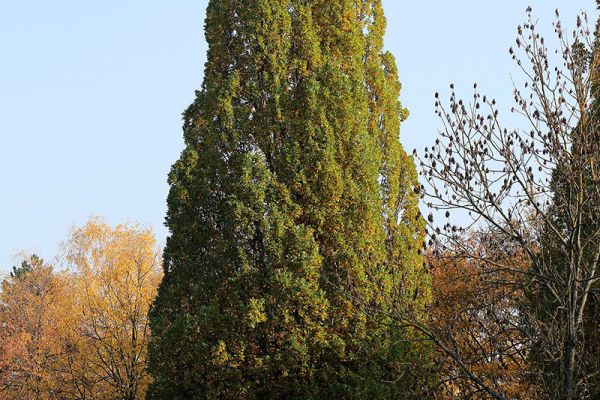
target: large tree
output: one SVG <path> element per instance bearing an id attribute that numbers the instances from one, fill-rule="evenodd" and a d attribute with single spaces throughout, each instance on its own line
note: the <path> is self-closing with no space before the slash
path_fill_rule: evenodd
<path id="1" fill-rule="evenodd" d="M 425 184 L 423 191 L 431 207 L 445 217 L 442 224 L 435 224 L 433 213 L 430 217 L 433 249 L 444 255 L 457 255 L 480 271 L 478 275 L 488 294 L 500 294 L 493 302 L 485 303 L 489 296 L 481 296 L 477 305 L 481 311 L 473 320 L 477 334 L 463 337 L 462 342 L 483 357 L 473 365 L 455 349 L 454 337 L 441 336 L 431 329 L 423 329 L 451 360 L 476 393 L 496 399 L 514 398 L 514 387 L 506 387 L 507 379 L 497 379 L 480 365 L 494 363 L 520 365 L 517 384 L 528 384 L 535 398 L 554 399 L 596 398 L 598 369 L 597 352 L 597 287 L 599 279 L 600 243 L 599 209 L 600 199 L 600 155 L 598 100 L 599 54 L 596 40 L 585 13 L 579 15 L 574 31 L 567 32 L 558 18 L 554 25 L 558 44 L 554 57 L 539 33 L 528 8 L 528 21 L 517 29 L 516 50 L 511 48 L 510 53 L 524 75 L 525 83 L 514 87 L 515 114 L 523 118 L 526 127 L 519 129 L 505 128 L 496 101 L 475 90 L 471 102 L 457 98 L 453 85 L 448 107 L 438 99 L 435 106 L 444 128 L 433 146 L 426 149 L 421 162 Z M 469 229 L 454 226 L 449 219 L 451 210 L 461 211 Z M 479 347 L 483 333 L 485 347 Z M 475 237 L 477 246 L 468 239 Z M 488 326 L 495 328 L 490 336 Z M 558 59 L 562 65 L 552 66 Z"/>
<path id="2" fill-rule="evenodd" d="M 550 267 L 542 270 L 535 264 L 536 272 L 541 274 L 550 273 L 555 281 L 568 285 L 574 294 L 566 307 L 557 307 L 556 294 L 544 287 L 532 292 L 532 302 L 541 326 L 561 321 L 560 329 L 542 329 L 532 360 L 543 372 L 543 385 L 562 391 L 563 397 L 596 398 L 600 395 L 600 341 L 599 330 L 600 324 L 598 283 L 599 275 L 597 266 L 600 255 L 600 192 L 597 187 L 599 183 L 600 147 L 600 22 L 599 18 L 593 38 L 589 35 L 584 42 L 578 38 L 571 47 L 576 59 L 573 66 L 575 80 L 588 98 L 587 108 L 581 115 L 577 125 L 570 134 L 571 160 L 557 165 L 553 173 L 550 187 L 553 200 L 548 213 L 549 221 L 544 224 L 542 243 L 544 259 Z M 558 348 L 562 356 L 548 360 L 546 347 Z M 579 25 L 585 24 L 580 18 Z"/>
<path id="3" fill-rule="evenodd" d="M 408 397 L 415 384 L 410 331 L 390 329 L 387 319 L 391 307 L 421 307 L 428 292 L 418 251 L 422 240 L 422 224 L 418 215 L 414 166 L 398 141 L 399 123 L 407 114 L 398 101 L 400 87 L 393 57 L 382 51 L 385 22 L 380 0 L 281 0 L 259 1 L 224 0 L 208 2 L 206 33 L 209 49 L 203 86 L 184 115 L 185 149 L 170 173 L 167 224 L 171 232 L 164 254 L 164 278 L 151 315 L 154 338 L 150 347 L 150 369 L 155 379 L 148 394 L 149 399 L 232 398 L 387 398 Z"/>

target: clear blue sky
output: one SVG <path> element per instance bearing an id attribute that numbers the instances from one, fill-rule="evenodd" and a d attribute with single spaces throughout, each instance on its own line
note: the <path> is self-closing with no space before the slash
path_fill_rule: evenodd
<path id="1" fill-rule="evenodd" d="M 163 226 L 167 192 L 166 175 L 182 149 L 181 112 L 192 101 L 194 90 L 201 85 L 206 49 L 203 34 L 203 21 L 207 0 L 122 0 L 118 1 L 64 0 L 0 0 L 0 271 L 8 270 L 17 252 L 24 249 L 51 260 L 73 224 L 82 224 L 90 215 L 102 215 L 111 223 L 136 221 L 153 228 L 162 242 L 168 233 Z M 530 4 L 547 31 L 551 31 L 555 7 L 560 8 L 565 23 L 573 26 L 575 14 L 582 8 L 594 10 L 594 1 L 557 0 L 503 1 L 469 0 L 384 0 L 388 21 L 387 48 L 396 55 L 403 85 L 402 101 L 412 114 L 402 128 L 401 139 L 408 151 L 426 146 L 434 139 L 439 124 L 433 113 L 433 95 L 435 91 L 447 92 L 448 84 L 454 82 L 467 93 L 475 80 L 486 93 L 493 94 L 507 110 L 512 105 L 509 73 L 516 72 L 506 52 L 514 39 L 515 27 L 525 19 L 524 9 Z"/>

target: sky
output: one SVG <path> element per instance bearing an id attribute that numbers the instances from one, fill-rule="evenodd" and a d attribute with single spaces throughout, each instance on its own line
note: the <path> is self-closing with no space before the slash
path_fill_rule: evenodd
<path id="1" fill-rule="evenodd" d="M 181 114 L 201 84 L 207 47 L 203 36 L 203 21 L 207 0 L 17 0 L 0 0 L 0 272 L 9 270 L 21 252 L 34 253 L 52 261 L 73 226 L 82 224 L 91 216 L 104 216 L 109 223 L 137 222 L 154 230 L 161 244 L 169 232 L 163 225 L 168 191 L 167 173 L 182 149 Z M 453 0 L 383 0 L 388 22 L 386 46 L 396 57 L 403 88 L 400 101 L 410 110 L 410 117 L 401 127 L 401 140 L 407 150 L 422 149 L 434 141 L 440 125 L 434 114 L 434 92 L 448 96 L 450 83 L 455 83 L 459 94 L 470 95 L 473 83 L 478 81 L 480 90 L 496 98 L 502 108 L 509 110 L 512 105 L 512 77 L 520 78 L 507 50 L 514 42 L 516 27 L 526 19 L 525 8 L 531 4 L 542 31 L 551 36 L 555 8 L 560 9 L 564 25 L 574 26 L 575 16 L 583 8 L 593 11 L 595 1 L 555 0 Z M 595 11 L 589 16 L 595 21 Z"/>

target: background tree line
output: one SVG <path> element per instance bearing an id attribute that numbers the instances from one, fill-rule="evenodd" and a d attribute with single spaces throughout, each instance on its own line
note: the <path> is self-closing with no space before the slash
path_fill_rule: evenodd
<path id="1" fill-rule="evenodd" d="M 133 225 L 108 226 L 101 219 L 92 219 L 86 225 L 74 229 L 64 246 L 59 265 L 55 267 L 35 256 L 27 257 L 2 282 L 0 293 L 0 398 L 8 400 L 91 399 L 113 399 L 132 400 L 143 399 L 149 379 L 145 364 L 149 331 L 147 314 L 161 278 L 160 259 L 154 236 L 150 231 Z"/>

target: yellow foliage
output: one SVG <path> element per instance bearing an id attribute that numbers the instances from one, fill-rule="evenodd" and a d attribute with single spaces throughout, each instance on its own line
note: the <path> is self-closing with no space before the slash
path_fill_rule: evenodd
<path id="1" fill-rule="evenodd" d="M 149 335 L 148 314 L 161 278 L 160 258 L 152 231 L 135 226 L 121 224 L 113 228 L 99 219 L 92 219 L 85 226 L 75 229 L 65 247 L 65 257 L 72 270 L 73 297 L 78 317 L 77 332 L 88 368 L 99 377 L 109 376 L 101 385 L 107 385 L 102 391 L 111 394 L 106 398 L 141 399 L 149 382 L 145 369 L 145 362 Z"/>
<path id="2" fill-rule="evenodd" d="M 0 295 L 0 398 L 4 400 L 17 400 L 30 399 L 43 400 L 56 398 L 62 389 L 54 377 L 61 371 L 61 360 L 64 349 L 62 338 L 68 317 L 69 308 L 67 301 L 65 276 L 54 273 L 51 267 L 34 258 L 30 262 L 33 267 L 32 271 L 21 277 L 7 278 L 2 284 Z"/>
<path id="3" fill-rule="evenodd" d="M 113 228 L 99 219 L 91 219 L 87 224 L 73 230 L 63 252 L 66 270 L 58 273 L 38 259 L 32 258 L 33 267 L 22 274 L 4 279 L 0 293 L 0 399 L 13 400 L 31 399 L 42 400 L 51 399 L 142 400 L 150 380 L 145 368 L 149 335 L 148 314 L 162 276 L 159 252 L 152 232 L 135 225 L 119 225 Z"/>

